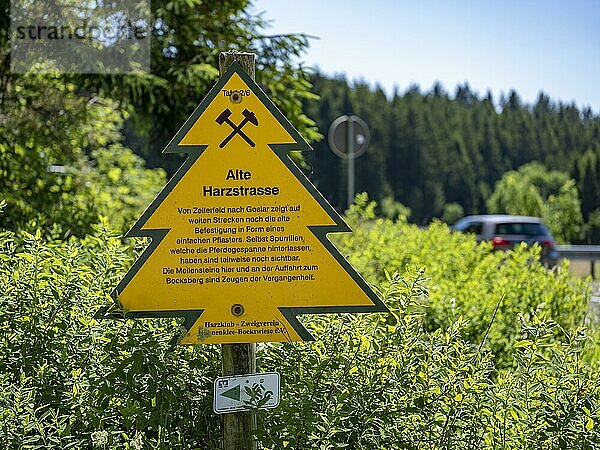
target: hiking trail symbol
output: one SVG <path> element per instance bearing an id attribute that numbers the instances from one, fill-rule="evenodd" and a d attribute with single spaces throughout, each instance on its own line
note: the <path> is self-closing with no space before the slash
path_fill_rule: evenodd
<path id="1" fill-rule="evenodd" d="M 280 374 L 275 372 L 219 377 L 215 379 L 213 393 L 213 411 L 218 414 L 224 414 L 249 410 L 257 406 L 261 409 L 272 409 L 279 406 L 281 394 L 280 383 L 281 385 Z"/>

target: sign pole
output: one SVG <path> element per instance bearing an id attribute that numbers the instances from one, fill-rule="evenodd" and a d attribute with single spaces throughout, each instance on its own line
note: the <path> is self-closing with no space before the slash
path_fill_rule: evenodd
<path id="1" fill-rule="evenodd" d="M 345 165 L 347 172 L 347 205 L 349 209 L 352 204 L 355 196 L 355 159 L 360 156 L 367 150 L 369 143 L 369 130 L 367 124 L 356 115 L 351 114 L 340 116 L 332 122 L 328 134 L 328 140 L 331 151 L 338 156 L 346 161 Z"/>
<path id="2" fill-rule="evenodd" d="M 347 129 L 347 148 L 348 156 L 347 163 L 348 161 L 347 172 L 347 200 L 348 208 L 350 208 L 354 200 L 355 194 L 355 149 L 354 120 L 353 115 L 349 115 Z"/>
<path id="3" fill-rule="evenodd" d="M 252 435 L 257 426 L 255 413 L 251 412 L 239 412 L 222 415 L 222 450 L 257 450 L 257 445 Z M 241 344 L 221 344 L 222 370 L 222 376 L 252 374 L 256 372 L 256 343 L 243 343 Z M 221 77 L 234 61 L 238 61 L 252 79 L 255 80 L 255 55 L 251 53 L 229 52 L 221 52 L 219 56 L 219 69 Z M 232 312 L 239 305 L 232 304 Z"/>

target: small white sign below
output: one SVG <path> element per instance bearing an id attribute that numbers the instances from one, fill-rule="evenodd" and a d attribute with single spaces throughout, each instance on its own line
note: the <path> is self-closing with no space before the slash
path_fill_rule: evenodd
<path id="1" fill-rule="evenodd" d="M 275 408 L 279 405 L 280 399 L 280 374 L 276 372 L 271 372 L 267 373 L 262 373 L 246 375 L 219 377 L 214 382 L 214 390 L 213 409 L 215 413 L 220 414 L 239 412 L 258 407 L 260 409 L 270 409 Z"/>

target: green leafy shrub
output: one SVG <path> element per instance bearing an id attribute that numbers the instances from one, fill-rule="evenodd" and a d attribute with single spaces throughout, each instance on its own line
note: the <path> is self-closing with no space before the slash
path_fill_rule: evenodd
<path id="1" fill-rule="evenodd" d="M 355 237 L 366 248 L 355 257 L 390 307 L 391 314 L 314 316 L 304 319 L 317 342 L 258 345 L 258 364 L 261 371 L 278 370 L 282 375 L 282 402 L 278 409 L 259 412 L 257 436 L 262 449 L 498 449 L 564 448 L 591 449 L 600 447 L 600 387 L 597 364 L 586 355 L 589 338 L 584 328 L 568 326 L 580 310 L 569 313 L 554 301 L 554 297 L 572 295 L 571 307 L 579 307 L 577 281 L 564 286 L 563 271 L 538 271 L 536 255 L 522 249 L 506 254 L 492 254 L 466 237 L 452 234 L 442 224 L 425 231 L 400 223 L 367 221 L 375 205 L 365 204 Z M 168 342 L 178 326 L 173 319 L 97 322 L 91 318 L 100 304 L 110 303 L 108 295 L 143 246 L 125 246 L 120 237 L 100 228 L 90 237 L 53 242 L 37 234 L 0 232 L 0 419 L 0 448 L 39 449 L 97 448 L 220 449 L 219 417 L 212 413 L 212 382 L 219 373 L 220 357 L 217 346 L 180 347 L 170 351 Z M 496 279 L 483 269 L 484 260 L 507 277 L 526 272 L 510 292 L 507 281 L 490 293 L 470 283 L 472 306 L 465 292 L 451 309 L 442 293 L 452 288 L 451 277 L 461 283 L 468 279 L 461 271 L 468 267 L 479 271 L 484 284 Z M 429 266 L 424 270 L 379 233 L 385 225 L 390 236 L 415 239 L 405 249 L 422 247 L 421 257 Z M 517 312 L 518 298 L 534 305 L 536 299 L 547 304 Z M 402 271 L 389 276 L 381 267 L 395 267 L 388 261 L 401 262 Z M 440 235 L 446 237 L 445 253 L 435 253 Z M 538 292 L 524 280 L 529 277 L 543 288 Z M 497 307 L 500 290 L 506 299 Z M 359 243 L 347 241 L 344 251 Z M 477 313 L 478 304 L 490 313 Z M 482 291 L 491 298 L 483 304 Z M 376 253 L 365 252 L 371 245 Z"/>
<path id="2" fill-rule="evenodd" d="M 456 203 L 447 203 L 444 207 L 442 216 L 442 220 L 446 223 L 450 225 L 454 224 L 465 215 L 464 209 L 460 204 Z"/>
<path id="3" fill-rule="evenodd" d="M 210 395 L 219 360 L 215 347 L 169 349 L 168 342 L 176 326 L 170 321 L 141 321 L 98 323 L 92 319 L 97 306 L 109 302 L 107 295 L 132 260 L 133 252 L 117 237 L 104 232 L 84 239 L 58 243 L 44 243 L 40 233 L 15 235 L 5 232 L 0 237 L 0 278 L 3 288 L 0 298 L 0 448 L 54 449 L 91 448 L 93 443 L 106 442 L 101 448 L 131 448 L 136 439 L 143 439 L 144 448 L 216 448 L 218 440 L 218 419 L 212 415 Z"/>
<path id="4" fill-rule="evenodd" d="M 522 245 L 509 252 L 493 252 L 489 243 L 477 244 L 473 236 L 453 232 L 444 224 L 435 221 L 425 230 L 401 220 L 393 221 L 375 218 L 374 211 L 375 205 L 362 195 L 350 210 L 347 219 L 354 233 L 334 238 L 336 243 L 366 280 L 377 285 L 385 280 L 385 271 L 405 273 L 420 267 L 425 268 L 427 295 L 426 327 L 429 331 L 447 327 L 462 316 L 466 323 L 464 329 L 465 337 L 472 342 L 481 342 L 494 316 L 486 345 L 501 365 L 512 364 L 510 348 L 517 338 L 520 328 L 519 313 L 528 319 L 534 316 L 555 321 L 566 330 L 583 323 L 590 291 L 587 281 L 572 277 L 564 264 L 550 271 L 539 263 L 539 247 L 528 248 Z"/>
<path id="5" fill-rule="evenodd" d="M 258 435 L 265 448 L 318 449 L 357 448 L 372 449 L 466 449 L 596 448 L 600 443 L 600 434 L 598 430 L 600 387 L 594 368 L 586 367 L 581 357 L 586 337 L 582 328 L 567 333 L 552 321 L 543 322 L 536 318 L 530 324 L 525 322 L 513 347 L 514 368 L 497 371 L 493 363 L 493 354 L 463 339 L 465 323 L 459 319 L 447 328 L 427 333 L 422 301 L 426 282 L 421 272 L 412 272 L 404 278 L 397 275 L 390 278 L 383 293 L 386 302 L 393 312 L 392 316 L 344 316 L 333 318 L 313 318 L 309 325 L 321 340 L 311 344 L 265 346 L 258 357 L 261 368 L 282 371 L 284 390 L 282 402 L 277 410 L 259 413 L 261 417 Z"/>
<path id="6" fill-rule="evenodd" d="M 574 239 L 581 238 L 584 227 L 580 197 L 575 180 L 569 178 L 568 174 L 558 171 L 549 170 L 538 162 L 532 162 L 521 166 L 517 171 L 507 171 L 496 184 L 494 191 L 487 201 L 488 211 L 492 213 L 500 213 L 535 216 L 541 217 L 548 226 L 555 238 L 560 242 L 568 242 Z"/>

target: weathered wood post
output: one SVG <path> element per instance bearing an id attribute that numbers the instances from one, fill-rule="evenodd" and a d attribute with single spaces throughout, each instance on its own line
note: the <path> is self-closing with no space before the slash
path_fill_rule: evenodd
<path id="1" fill-rule="evenodd" d="M 240 412 L 222 415 L 222 440 L 223 450 L 257 450 L 257 444 L 252 434 L 256 427 L 256 415 L 251 412 Z M 222 376 L 250 374 L 256 373 L 256 343 L 244 343 L 242 344 L 221 344 L 222 370 Z M 231 52 L 222 52 L 219 56 L 219 69 L 221 77 L 234 61 L 238 61 L 251 78 L 255 80 L 255 55 L 251 53 Z"/>

